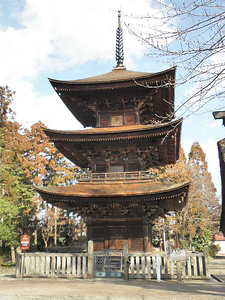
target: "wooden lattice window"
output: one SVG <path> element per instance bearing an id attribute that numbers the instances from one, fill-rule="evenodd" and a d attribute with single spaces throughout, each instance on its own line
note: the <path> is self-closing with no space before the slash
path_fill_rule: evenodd
<path id="1" fill-rule="evenodd" d="M 124 172 L 124 165 L 110 165 L 110 172 Z"/>
<path id="2" fill-rule="evenodd" d="M 113 126 L 122 126 L 124 124 L 124 120 L 123 115 L 111 115 L 110 121 L 110 125 Z"/>

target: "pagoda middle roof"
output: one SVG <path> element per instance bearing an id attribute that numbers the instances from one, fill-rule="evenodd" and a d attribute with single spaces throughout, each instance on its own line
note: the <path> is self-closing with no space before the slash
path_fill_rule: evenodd
<path id="1" fill-rule="evenodd" d="M 115 127 L 100 128 L 96 128 L 85 130 L 67 131 L 44 129 L 46 134 L 55 145 L 58 150 L 71 161 L 80 167 L 85 168 L 89 166 L 89 152 L 96 147 L 99 149 L 105 149 L 105 143 L 110 142 L 110 147 L 114 146 L 119 147 L 124 147 L 123 143 L 126 143 L 127 147 L 136 147 L 137 151 L 143 148 L 143 151 L 151 152 L 151 157 L 155 159 L 149 164 L 160 165 L 164 165 L 170 163 L 175 163 L 179 157 L 180 137 L 182 123 L 182 119 L 178 119 L 170 122 L 151 125 L 139 125 Z M 90 151 L 83 151 L 89 149 Z M 148 150 L 145 149 L 146 146 Z"/>
<path id="2" fill-rule="evenodd" d="M 162 135 L 169 132 L 176 128 L 180 127 L 182 123 L 182 118 L 171 121 L 163 123 L 142 125 L 140 124 L 124 126 L 107 127 L 99 128 L 92 128 L 81 130 L 57 130 L 45 128 L 43 129 L 47 136 L 54 140 L 61 137 L 63 139 L 77 137 L 75 136 L 83 138 L 88 140 L 93 134 L 93 138 L 100 138 L 104 137 L 113 139 L 113 137 L 120 135 L 121 138 L 123 133 L 130 135 L 126 135 L 127 139 L 135 136 L 135 134 L 137 138 L 139 134 L 151 133 L 153 136 Z"/>

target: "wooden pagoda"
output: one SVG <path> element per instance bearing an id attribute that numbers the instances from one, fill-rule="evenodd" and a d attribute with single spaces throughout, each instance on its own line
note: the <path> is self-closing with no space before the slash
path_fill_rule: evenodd
<path id="1" fill-rule="evenodd" d="M 180 140 L 182 119 L 174 120 L 174 97 L 175 67 L 158 73 L 146 73 L 129 71 L 123 65 L 122 31 L 119 14 L 119 23 L 117 31 L 117 40 L 116 55 L 117 65 L 111 72 L 98 76 L 72 81 L 63 81 L 50 79 L 53 88 L 77 120 L 81 122 L 87 129 L 75 131 L 62 131 L 45 129 L 46 134 L 63 155 L 82 168 L 89 168 L 90 172 L 83 173 L 77 185 L 69 186 L 45 187 L 37 188 L 43 199 L 56 206 L 76 212 L 84 218 L 87 228 L 87 239 L 94 241 L 94 250 L 112 249 L 117 250 L 122 250 L 124 240 L 128 240 L 129 249 L 135 251 L 143 251 L 148 252 L 152 250 L 152 224 L 159 216 L 164 217 L 167 212 L 180 210 L 186 205 L 189 182 L 174 185 L 156 182 L 150 169 L 175 163 L 179 157 Z"/>

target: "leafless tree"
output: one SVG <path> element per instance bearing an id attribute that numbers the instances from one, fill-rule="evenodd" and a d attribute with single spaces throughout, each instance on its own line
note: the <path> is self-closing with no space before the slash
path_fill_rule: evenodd
<path id="1" fill-rule="evenodd" d="M 225 2 L 222 0 L 188 0 L 184 1 L 174 0 L 153 0 L 154 3 L 153 12 L 143 16 L 128 18 L 126 24 L 130 32 L 138 38 L 146 47 L 148 56 L 170 64 L 178 66 L 178 71 L 177 85 L 187 84 L 188 87 L 192 86 L 188 93 L 176 109 L 179 115 L 186 117 L 199 111 L 203 112 L 203 107 L 212 100 L 217 99 L 217 107 L 211 107 L 212 110 L 222 110 L 225 106 L 223 99 L 225 95 Z M 160 13 L 156 13 L 155 7 Z"/>

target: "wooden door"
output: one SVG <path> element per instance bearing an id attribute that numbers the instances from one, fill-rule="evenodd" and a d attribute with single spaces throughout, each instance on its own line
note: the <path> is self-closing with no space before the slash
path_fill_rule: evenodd
<path id="1" fill-rule="evenodd" d="M 109 229 L 109 241 L 108 246 L 110 250 L 123 250 L 123 245 L 124 241 L 126 238 L 126 230 L 125 226 L 110 226 Z"/>

